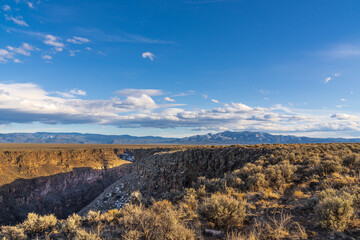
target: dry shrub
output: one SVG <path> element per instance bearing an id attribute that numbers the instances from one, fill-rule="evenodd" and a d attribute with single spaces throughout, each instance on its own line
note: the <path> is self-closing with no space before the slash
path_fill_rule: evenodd
<path id="1" fill-rule="evenodd" d="M 100 240 L 100 238 L 97 234 L 88 232 L 85 229 L 81 228 L 77 228 L 73 233 L 71 239 L 76 240 Z"/>
<path id="2" fill-rule="evenodd" d="M 334 190 L 335 189 L 330 189 L 320 192 L 320 199 L 318 204 L 316 207 L 316 211 L 318 215 L 320 224 L 324 228 L 341 232 L 345 230 L 348 226 L 354 213 L 354 210 L 352 206 L 353 202 L 353 196 L 347 192 Z"/>
<path id="3" fill-rule="evenodd" d="M 213 193 L 217 192 L 221 191 L 220 192 L 224 191 L 225 187 L 226 187 L 226 183 L 225 179 L 215 178 L 211 179 L 207 179 L 204 177 L 199 177 L 196 184 L 198 187 L 201 186 L 205 186 L 206 192 Z"/>
<path id="4" fill-rule="evenodd" d="M 95 223 L 100 221 L 100 211 L 96 211 L 90 210 L 87 215 L 87 221 L 90 223 Z"/>
<path id="5" fill-rule="evenodd" d="M 225 177 L 226 184 L 228 187 L 232 187 L 236 189 L 240 189 L 243 184 L 244 184 L 242 180 L 239 176 L 240 175 L 239 170 L 236 170 L 231 173 L 225 173 L 224 179 Z"/>
<path id="6" fill-rule="evenodd" d="M 288 182 L 292 180 L 295 172 L 298 168 L 294 165 L 290 164 L 290 162 L 286 160 L 287 161 L 280 162 L 279 164 L 273 165 L 268 166 L 265 170 L 266 178 L 270 182 L 270 186 L 274 187 L 281 188 Z"/>
<path id="7" fill-rule="evenodd" d="M 261 198 L 266 199 L 279 199 L 280 197 L 277 193 L 273 192 L 274 191 L 270 188 L 267 188 L 265 189 L 259 192 L 261 193 L 259 194 Z"/>
<path id="8" fill-rule="evenodd" d="M 142 204 L 143 198 L 143 197 L 140 191 L 135 191 L 131 193 L 129 197 L 128 202 L 132 204 L 138 204 L 136 205 Z"/>
<path id="9" fill-rule="evenodd" d="M 135 230 L 131 230 L 122 235 L 123 239 L 128 240 L 137 240 L 141 239 L 142 234 L 139 231 Z"/>
<path id="10" fill-rule="evenodd" d="M 266 176 L 264 173 L 258 172 L 260 173 L 255 173 L 254 175 L 250 175 L 244 182 L 246 182 L 247 189 L 251 190 L 252 191 L 257 191 L 261 189 L 265 188 L 269 186 L 269 183 L 267 179 L 266 180 Z"/>
<path id="11" fill-rule="evenodd" d="M 46 231 L 51 230 L 56 224 L 57 223 L 57 219 L 53 214 L 49 215 L 40 216 L 34 213 L 29 213 L 27 217 L 24 222 L 20 225 L 25 231 L 31 233 L 29 234 L 38 233 L 42 233 Z"/>
<path id="12" fill-rule="evenodd" d="M 257 240 L 280 239 L 307 239 L 308 237 L 305 228 L 298 223 L 293 221 L 291 215 L 282 211 L 282 212 L 271 217 L 269 217 L 265 220 L 256 221 L 251 232 L 248 234 L 246 239 Z"/>
<path id="13" fill-rule="evenodd" d="M 215 227 L 222 228 L 229 228 L 237 226 L 241 226 L 246 215 L 246 202 L 242 200 L 235 199 L 234 197 L 222 194 L 213 194 L 210 198 L 206 198 L 203 202 L 199 207 L 199 212 L 202 217 L 206 219 L 209 223 L 214 224 Z"/>
<path id="14" fill-rule="evenodd" d="M 350 155 L 345 157 L 343 161 L 344 165 L 349 167 L 352 168 L 359 169 L 360 167 L 360 155 L 356 154 L 352 154 Z"/>
<path id="15" fill-rule="evenodd" d="M 2 226 L 1 228 L 0 237 L 1 239 L 6 240 L 23 240 L 27 239 L 27 235 L 25 235 L 24 230 L 23 228 L 16 226 Z"/>
<path id="16" fill-rule="evenodd" d="M 292 164 L 287 160 L 285 160 L 275 165 L 268 165 L 266 168 L 261 165 L 256 165 L 252 163 L 248 163 L 241 169 L 237 173 L 238 176 L 241 176 L 242 180 L 241 183 L 245 183 L 245 190 L 258 191 L 264 188 L 270 187 L 283 188 L 287 182 L 293 180 L 294 174 L 298 167 Z"/>
<path id="17" fill-rule="evenodd" d="M 294 190 L 293 197 L 298 199 L 298 198 L 302 199 L 300 198 L 309 198 L 312 196 L 307 194 L 306 194 L 300 190 L 296 190 L 295 192 Z"/>
<path id="18" fill-rule="evenodd" d="M 178 207 L 179 211 L 179 215 L 180 219 L 186 223 L 190 224 L 193 227 L 197 227 L 199 226 L 195 226 L 198 222 L 198 216 L 197 212 L 198 204 L 197 195 L 195 189 L 191 188 L 189 188 L 185 190 L 186 192 L 184 198 L 183 196 L 183 201 L 180 202 Z"/>
<path id="19" fill-rule="evenodd" d="M 164 201 L 156 202 L 149 208 L 145 208 L 141 205 L 136 205 L 128 204 L 120 210 L 121 212 L 121 216 L 119 220 L 119 226 L 124 238 L 130 239 L 129 236 L 136 236 L 142 239 L 150 239 L 159 240 L 163 239 L 184 240 L 188 240 L 195 239 L 195 235 L 193 231 L 187 228 L 184 223 L 180 220 L 178 213 L 172 204 L 169 201 L 165 200 Z"/>
<path id="20" fill-rule="evenodd" d="M 111 223 L 118 220 L 122 215 L 121 216 L 121 211 L 118 209 L 114 209 L 110 210 L 100 215 L 100 221 L 106 222 L 107 223 Z"/>
<path id="21" fill-rule="evenodd" d="M 74 213 L 74 214 L 69 216 L 63 224 L 61 230 L 64 235 L 65 233 L 65 236 L 71 239 L 71 237 L 75 234 L 73 233 L 82 226 L 82 217 Z"/>
<path id="22" fill-rule="evenodd" d="M 327 174 L 336 173 L 340 173 L 343 171 L 342 160 L 337 157 L 333 156 L 327 156 L 325 160 L 323 161 L 322 162 L 322 167 L 323 171 Z"/>

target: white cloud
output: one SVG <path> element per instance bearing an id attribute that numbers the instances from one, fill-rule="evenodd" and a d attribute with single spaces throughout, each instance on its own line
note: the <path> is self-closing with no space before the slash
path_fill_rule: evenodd
<path id="1" fill-rule="evenodd" d="M 80 37 L 73 36 L 75 37 L 71 38 L 70 38 L 66 40 L 67 42 L 75 44 L 81 44 L 90 42 L 90 40 L 86 38 Z"/>
<path id="2" fill-rule="evenodd" d="M 324 83 L 328 83 L 332 80 L 340 76 L 342 74 L 338 73 L 336 73 L 331 76 L 326 77 L 324 81 Z"/>
<path id="3" fill-rule="evenodd" d="M 25 26 L 28 27 L 29 25 L 23 20 L 21 16 L 17 17 L 16 17 L 5 15 L 5 19 L 8 21 L 10 21 L 16 24 L 21 26 Z"/>
<path id="4" fill-rule="evenodd" d="M 89 47 L 84 48 L 89 51 L 93 50 Z"/>
<path id="5" fill-rule="evenodd" d="M 2 9 L 4 10 L 2 11 L 11 11 L 11 7 L 8 5 L 3 5 Z"/>
<path id="6" fill-rule="evenodd" d="M 345 102 L 346 100 L 347 99 L 344 98 L 340 99 L 340 101 Z"/>
<path id="7" fill-rule="evenodd" d="M 342 113 L 337 113 L 339 114 L 334 114 L 329 117 L 334 118 L 340 120 L 354 120 L 359 119 L 355 116 Z"/>
<path id="8" fill-rule="evenodd" d="M 86 95 L 86 91 L 79 89 L 73 89 L 69 91 L 71 92 L 70 93 L 74 95 L 86 96 L 84 95 Z"/>
<path id="9" fill-rule="evenodd" d="M 9 59 L 13 58 L 13 53 L 8 51 L 9 50 L 4 49 L 0 49 L 0 63 L 6 63 L 8 60 Z"/>
<path id="10" fill-rule="evenodd" d="M 59 37 L 48 34 L 49 35 L 45 35 L 45 38 L 44 43 L 47 45 L 55 47 L 56 52 L 57 51 L 61 51 L 60 52 L 63 50 L 64 46 L 65 45 L 61 42 Z"/>
<path id="11" fill-rule="evenodd" d="M 116 91 L 116 95 L 117 94 L 121 96 L 140 96 L 144 94 L 150 96 L 157 96 L 162 95 L 164 94 L 162 90 L 156 89 L 124 89 Z"/>
<path id="12" fill-rule="evenodd" d="M 164 101 L 171 102 L 175 102 L 175 100 L 169 97 L 165 97 L 164 100 Z"/>
<path id="13" fill-rule="evenodd" d="M 332 80 L 332 77 L 328 76 L 330 77 L 326 77 L 324 81 L 324 83 L 327 83 Z"/>
<path id="14" fill-rule="evenodd" d="M 31 8 L 34 8 L 33 3 L 28 1 L 28 2 L 25 3 Z"/>
<path id="15" fill-rule="evenodd" d="M 48 55 L 43 55 L 42 58 L 46 60 L 51 60 L 52 58 L 52 56 Z"/>
<path id="16" fill-rule="evenodd" d="M 208 99 L 208 95 L 207 94 L 203 94 L 202 96 L 204 99 Z"/>
<path id="17" fill-rule="evenodd" d="M 9 50 L 17 54 L 26 55 L 24 56 L 29 56 L 31 55 L 31 51 L 34 51 L 35 49 L 34 47 L 27 43 L 23 43 L 21 46 L 16 48 L 17 47 L 7 46 L 8 50 Z"/>
<path id="18" fill-rule="evenodd" d="M 14 58 L 18 55 L 30 56 L 31 55 L 31 51 L 35 51 L 36 50 L 34 47 L 27 43 L 23 43 L 20 47 L 15 47 L 9 46 L 5 47 L 8 49 L 0 49 L 0 63 L 4 63 L 8 62 L 9 59 L 13 59 L 13 62 L 16 63 L 21 63 L 21 62 L 18 58 Z"/>
<path id="19" fill-rule="evenodd" d="M 67 98 L 76 98 L 76 96 L 86 96 L 86 91 L 78 89 L 73 89 L 67 92 L 56 91 L 56 95 L 57 94 L 62 97 Z"/>
<path id="20" fill-rule="evenodd" d="M 215 99 L 211 99 L 211 101 L 215 103 L 219 103 L 219 101 Z"/>
<path id="21" fill-rule="evenodd" d="M 338 131 L 360 131 L 360 117 L 344 113 L 332 114 L 319 110 L 312 111 L 297 109 L 290 109 L 280 105 L 269 108 L 257 107 L 251 107 L 243 103 L 229 103 L 210 109 L 198 109 L 186 110 L 175 104 L 159 104 L 150 96 L 144 92 L 124 91 L 128 93 L 123 99 L 115 97 L 107 100 L 101 99 L 80 99 L 75 96 L 85 96 L 85 91 L 78 89 L 74 89 L 64 92 L 57 92 L 57 96 L 53 96 L 38 85 L 29 83 L 14 83 L 8 84 L 0 83 L 0 124 L 15 123 L 27 123 L 36 122 L 48 124 L 56 123 L 69 124 L 85 124 L 90 123 L 102 125 L 111 125 L 121 127 L 142 127 L 165 128 L 185 127 L 196 129 L 225 129 L 259 131 L 289 132 Z"/>
<path id="22" fill-rule="evenodd" d="M 143 58 L 149 58 L 152 62 L 154 60 L 155 56 L 153 53 L 149 52 L 146 52 L 142 53 L 142 55 Z"/>
<path id="23" fill-rule="evenodd" d="M 75 56 L 76 53 L 81 52 L 80 50 L 69 50 L 69 56 Z"/>

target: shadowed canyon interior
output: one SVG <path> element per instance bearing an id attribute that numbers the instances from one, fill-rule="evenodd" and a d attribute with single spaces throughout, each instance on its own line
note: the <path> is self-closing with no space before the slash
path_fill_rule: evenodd
<path id="1" fill-rule="evenodd" d="M 133 149 L 150 148 L 155 146 L 96 145 L 56 145 L 50 144 L 46 145 L 24 144 L 5 144 L 0 146 L 0 225 L 17 223 L 25 218 L 29 212 L 35 212 L 40 214 L 53 213 L 60 218 L 64 218 L 73 213 L 78 211 L 88 204 L 102 192 L 107 187 L 130 172 L 132 167 L 133 153 Z"/>

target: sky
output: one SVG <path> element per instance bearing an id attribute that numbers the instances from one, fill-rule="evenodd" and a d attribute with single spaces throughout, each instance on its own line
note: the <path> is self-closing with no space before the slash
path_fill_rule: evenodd
<path id="1" fill-rule="evenodd" d="M 180 137 L 222 131 L 257 131 L 279 134 L 318 137 L 360 137 L 360 1 L 353 0 L 167 0 L 96 1 L 92 0 L 0 0 L 0 133 L 23 132 L 72 132 L 143 136 L 152 135 L 168 137 Z"/>

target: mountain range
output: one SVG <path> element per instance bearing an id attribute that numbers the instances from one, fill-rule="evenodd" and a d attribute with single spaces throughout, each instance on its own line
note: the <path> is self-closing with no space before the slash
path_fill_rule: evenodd
<path id="1" fill-rule="evenodd" d="M 0 134 L 0 143 L 54 143 L 103 144 L 186 144 L 202 145 L 241 144 L 262 144 L 267 143 L 271 144 L 276 143 L 317 143 L 350 142 L 360 142 L 360 138 L 353 138 L 349 139 L 345 138 L 319 138 L 301 137 L 289 135 L 275 135 L 263 132 L 248 132 L 250 131 L 236 132 L 227 131 L 219 133 L 210 133 L 203 135 L 198 135 L 182 138 L 167 138 L 152 136 L 139 137 L 127 135 L 109 135 L 93 134 L 71 133 L 50 133 L 46 132 L 28 133 L 16 133 Z"/>

